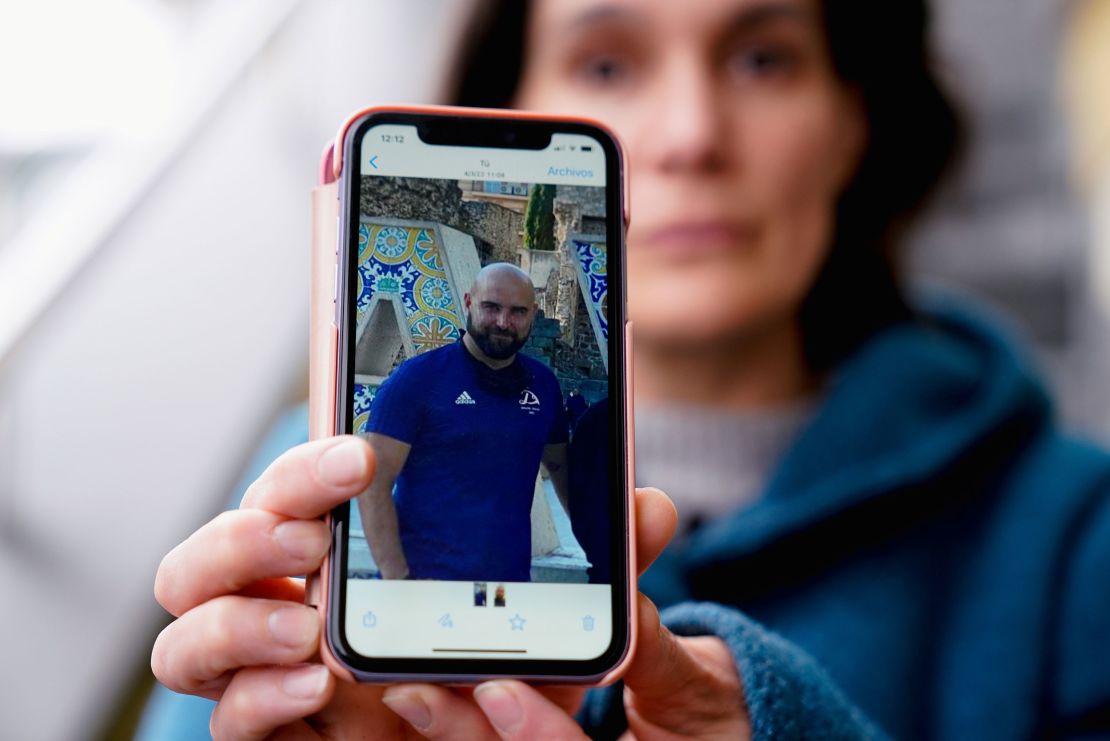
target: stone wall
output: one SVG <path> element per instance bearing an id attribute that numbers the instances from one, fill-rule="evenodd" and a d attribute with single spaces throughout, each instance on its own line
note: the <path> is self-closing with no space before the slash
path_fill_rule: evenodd
<path id="1" fill-rule="evenodd" d="M 553 300 L 550 307 L 547 300 L 549 282 L 552 274 L 558 271 L 560 264 L 560 256 L 559 251 L 521 250 L 521 266 L 529 275 L 536 290 L 538 306 L 547 313 L 554 313 L 555 294 L 552 294 Z"/>
<path id="2" fill-rule="evenodd" d="M 557 187 L 555 202 L 557 209 L 561 205 L 564 212 L 570 216 L 572 220 L 567 225 L 570 232 L 583 232 L 583 217 L 589 224 L 593 220 L 603 220 L 606 215 L 605 189 L 597 187 L 561 185 Z M 557 221 L 556 236 L 559 237 Z"/>
<path id="3" fill-rule="evenodd" d="M 523 215 L 490 201 L 471 200 L 462 203 L 458 219 L 460 226 L 456 227 L 474 236 L 479 245 L 479 254 L 483 265 L 493 262 L 508 262 L 516 265 L 520 264 L 520 252 L 523 246 Z"/>
<path id="4" fill-rule="evenodd" d="M 462 200 L 462 193 L 455 181 L 434 180 L 418 178 L 386 177 L 367 176 L 362 178 L 359 201 L 360 213 L 366 217 L 382 217 L 407 220 L 432 221 L 462 229 L 458 217 Z"/>
<path id="5" fill-rule="evenodd" d="M 542 312 L 537 315 L 533 327 L 533 331 L 523 349 L 524 353 L 542 362 L 553 370 L 565 396 L 574 390 L 578 390 L 591 405 L 608 394 L 607 373 L 597 345 L 593 338 L 593 332 L 584 303 L 578 311 L 578 324 L 576 331 L 583 340 L 576 345 L 571 345 L 563 340 L 564 331 L 559 320 L 544 316 Z"/>
<path id="6" fill-rule="evenodd" d="M 552 271 L 547 284 L 547 306 L 549 315 L 560 320 L 563 331 L 563 341 L 572 347 L 578 337 L 592 337 L 592 331 L 585 335 L 577 334 L 575 329 L 578 324 L 579 310 L 586 311 L 580 295 L 576 259 L 564 248 L 571 234 L 592 234 L 604 237 L 605 209 L 605 189 L 594 187 L 560 185 L 557 190 L 554 207 L 556 244 L 560 246 L 560 263 L 558 269 Z"/>
<path id="7" fill-rule="evenodd" d="M 493 202 L 480 200 L 463 200 L 457 181 L 414 178 L 369 176 L 363 178 L 363 183 L 372 182 L 360 192 L 360 213 L 367 217 L 383 217 L 419 221 L 434 221 L 462 231 L 473 237 L 483 265 L 492 262 L 507 262 L 520 265 L 519 252 L 522 246 L 523 215 Z"/>
<path id="8" fill-rule="evenodd" d="M 558 267 L 550 271 L 545 292 L 546 296 L 548 314 L 559 320 L 563 330 L 562 339 L 569 345 L 574 345 L 576 340 L 573 330 L 576 320 L 580 291 L 574 258 L 566 248 L 566 242 L 561 240 L 560 245 Z"/>

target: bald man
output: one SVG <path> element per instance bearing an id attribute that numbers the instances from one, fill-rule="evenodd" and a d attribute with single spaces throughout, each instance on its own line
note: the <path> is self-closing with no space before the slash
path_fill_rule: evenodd
<path id="1" fill-rule="evenodd" d="M 357 499 L 369 547 L 383 578 L 518 582 L 530 580 L 531 546 L 531 508 L 536 477 L 542 461 L 565 507 L 567 427 L 559 383 L 547 366 L 519 352 L 530 335 L 537 308 L 530 277 L 514 265 L 498 262 L 482 268 L 464 299 L 467 330 L 459 342 L 418 355 L 402 363 L 379 388 L 371 406 L 367 435 L 378 459 L 373 485 Z"/>

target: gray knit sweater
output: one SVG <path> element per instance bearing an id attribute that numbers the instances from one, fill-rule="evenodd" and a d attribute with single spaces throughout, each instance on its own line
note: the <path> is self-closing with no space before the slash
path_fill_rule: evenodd
<path id="1" fill-rule="evenodd" d="M 814 399 L 766 410 L 722 410 L 705 407 L 671 406 L 638 403 L 635 410 L 636 454 L 636 482 L 638 486 L 652 486 L 664 490 L 676 504 L 680 516 L 679 533 L 704 520 L 714 519 L 744 507 L 758 499 L 781 456 L 810 418 L 815 408 Z"/>

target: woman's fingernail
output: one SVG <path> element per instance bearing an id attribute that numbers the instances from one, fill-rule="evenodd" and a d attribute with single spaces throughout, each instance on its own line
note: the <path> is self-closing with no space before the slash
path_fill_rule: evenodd
<path id="1" fill-rule="evenodd" d="M 328 669 L 322 665 L 313 665 L 300 668 L 287 673 L 282 681 L 282 689 L 288 696 L 300 699 L 309 699 L 317 697 L 325 690 L 328 680 Z"/>
<path id="2" fill-rule="evenodd" d="M 390 709 L 419 731 L 425 730 L 431 726 L 432 720 L 431 710 L 418 693 L 407 691 L 391 691 L 386 692 L 382 700 Z"/>
<path id="3" fill-rule="evenodd" d="M 268 628 L 272 636 L 277 642 L 290 647 L 302 647 L 314 640 L 318 630 L 318 614 L 310 608 L 297 606 L 278 609 L 272 612 L 267 619 Z"/>
<path id="4" fill-rule="evenodd" d="M 474 693 L 474 698 L 492 724 L 500 731 L 504 733 L 511 733 L 523 721 L 523 710 L 514 693 L 499 682 L 490 682 L 479 686 Z"/>
<path id="5" fill-rule="evenodd" d="M 321 558 L 330 544 L 326 527 L 321 522 L 306 520 L 288 520 L 274 527 L 272 533 L 280 548 L 293 558 L 299 560 L 315 560 Z"/>
<path id="6" fill-rule="evenodd" d="M 355 439 L 347 439 L 333 446 L 323 453 L 318 460 L 317 469 L 319 478 L 322 482 L 332 486 L 346 486 L 362 480 L 366 476 L 367 464 L 364 445 Z"/>

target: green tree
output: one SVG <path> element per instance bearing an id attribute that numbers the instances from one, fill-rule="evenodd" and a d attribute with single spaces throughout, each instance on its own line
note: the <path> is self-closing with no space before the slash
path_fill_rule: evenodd
<path id="1" fill-rule="evenodd" d="M 531 187 L 525 213 L 524 232 L 524 246 L 528 249 L 552 251 L 556 249 L 554 232 L 555 228 L 554 208 L 555 186 L 536 184 Z"/>

